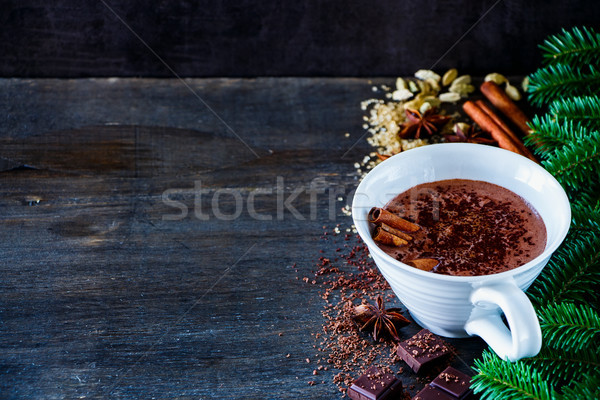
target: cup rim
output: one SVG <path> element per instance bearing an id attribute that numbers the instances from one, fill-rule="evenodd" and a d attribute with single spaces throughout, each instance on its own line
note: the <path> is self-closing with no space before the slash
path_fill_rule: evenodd
<path id="1" fill-rule="evenodd" d="M 390 262 L 395 267 L 410 273 L 443 281 L 468 282 L 479 281 L 483 279 L 500 279 L 509 278 L 520 273 L 521 271 L 529 269 L 532 265 L 538 264 L 543 260 L 550 257 L 563 241 L 567 234 L 571 223 L 571 213 L 570 202 L 561 184 L 545 169 L 540 165 L 525 157 L 510 151 L 500 148 L 487 145 L 467 143 L 439 143 L 418 147 L 395 155 L 383 161 L 373 168 L 360 182 L 355 192 L 352 204 L 352 218 L 358 233 L 370 251 Z M 440 146 L 461 148 L 471 151 L 485 151 L 500 154 L 504 157 L 513 158 L 514 162 L 522 163 L 538 170 L 562 189 L 561 193 L 567 205 L 567 222 L 565 227 L 552 243 L 547 243 L 543 252 L 533 259 L 522 265 L 506 271 L 485 275 L 463 276 L 440 274 L 420 270 L 401 262 L 384 252 L 373 240 L 369 232 L 365 232 L 362 225 L 357 220 L 356 210 L 357 194 L 366 192 L 361 190 L 361 186 L 374 176 L 396 161 L 399 157 L 403 157 L 408 154 L 413 157 L 420 152 L 425 153 L 438 150 Z"/>

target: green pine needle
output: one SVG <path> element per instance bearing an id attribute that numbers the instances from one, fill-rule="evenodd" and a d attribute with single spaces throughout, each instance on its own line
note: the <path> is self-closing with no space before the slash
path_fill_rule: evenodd
<path id="1" fill-rule="evenodd" d="M 594 302 L 591 304 L 598 304 L 598 294 L 593 288 L 600 283 L 600 235 L 575 239 L 565 243 L 553 256 L 540 275 L 527 292 L 535 305 L 539 308 L 549 304 L 565 301 Z"/>
<path id="2" fill-rule="evenodd" d="M 549 383 L 542 374 L 530 365 L 522 361 L 512 363 L 501 359 L 487 350 L 482 353 L 482 359 L 475 360 L 475 370 L 479 373 L 472 380 L 472 387 L 475 393 L 481 393 L 481 400 L 503 399 L 506 400 L 528 399 L 545 400 L 550 400 L 554 398 L 555 394 Z"/>
<path id="3" fill-rule="evenodd" d="M 545 40 L 543 44 L 539 46 L 543 52 L 543 56 L 548 63 L 577 63 L 582 64 L 597 63 L 600 59 L 600 35 L 592 29 L 585 27 L 579 28 L 575 27 L 570 31 L 563 29 L 561 34 L 551 36 Z"/>
<path id="4" fill-rule="evenodd" d="M 590 307 L 583 305 L 577 305 L 570 303 L 562 303 L 541 308 L 537 311 L 543 335 L 543 341 L 547 347 L 555 349 L 561 349 L 565 351 L 580 351 L 590 343 L 600 343 L 600 316 Z"/>
<path id="5" fill-rule="evenodd" d="M 558 398 L 561 400 L 586 399 L 600 399 L 600 374 L 596 373 L 597 374 L 583 374 L 580 380 L 577 381 L 569 387 L 563 387 L 563 395 Z"/>
<path id="6" fill-rule="evenodd" d="M 538 106 L 549 103 L 560 97 L 572 97 L 577 96 L 592 95 L 600 90 L 600 74 L 597 69 L 591 65 L 582 67 L 576 67 L 566 64 L 554 64 L 539 69 L 530 75 L 528 89 L 530 101 Z"/>
<path id="7" fill-rule="evenodd" d="M 600 181 L 600 132 L 590 132 L 587 136 L 572 142 L 562 147 L 561 151 L 556 151 L 549 156 L 546 160 L 542 161 L 542 165 L 563 185 L 575 190 L 580 190 L 588 187 L 597 185 Z"/>
<path id="8" fill-rule="evenodd" d="M 524 361 L 526 363 L 545 377 L 549 384 L 556 388 L 566 385 L 572 381 L 577 379 L 583 374 L 592 374 L 600 370 L 600 358 L 596 347 L 588 346 L 578 351 L 569 351 L 553 349 L 547 347 L 543 347 L 539 354 Z"/>
<path id="9" fill-rule="evenodd" d="M 559 122 L 568 121 L 572 121 L 579 126 L 594 130 L 600 130 L 600 97 L 595 96 L 586 96 L 567 98 L 560 98 L 554 101 L 550 104 L 548 113 L 554 118 L 551 119 Z"/>
<path id="10" fill-rule="evenodd" d="M 572 222 L 569 234 L 570 238 L 590 237 L 594 235 L 598 235 L 600 232 L 600 193 L 579 193 L 577 201 L 573 201 L 571 204 L 572 216 Z"/>
<path id="11" fill-rule="evenodd" d="M 541 117 L 535 115 L 529 125 L 532 130 L 530 134 L 525 137 L 525 143 L 532 148 L 537 155 L 547 158 L 557 150 L 573 142 L 577 142 L 589 135 L 589 130 L 569 120 L 557 121 L 556 117 L 547 114 Z"/>

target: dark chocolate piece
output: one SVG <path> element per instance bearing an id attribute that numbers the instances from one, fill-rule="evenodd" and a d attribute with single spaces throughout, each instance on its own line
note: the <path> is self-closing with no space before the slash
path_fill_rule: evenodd
<path id="1" fill-rule="evenodd" d="M 429 367 L 446 358 L 450 355 L 450 346 L 440 338 L 432 333 L 428 329 L 423 329 L 411 338 L 399 343 L 397 350 L 397 354 L 417 373 L 421 370 Z"/>
<path id="2" fill-rule="evenodd" d="M 403 391 L 402 386 L 402 382 L 396 378 L 393 374 L 380 371 L 376 366 L 371 366 L 367 371 L 352 384 L 347 393 L 350 398 L 356 400 L 385 400 L 398 399 L 402 398 Z"/>
<path id="3" fill-rule="evenodd" d="M 427 384 L 412 400 L 456 400 L 456 398 L 441 390 Z"/>
<path id="4" fill-rule="evenodd" d="M 470 376 L 451 367 L 448 367 L 431 382 L 431 385 L 445 391 L 460 400 L 464 399 L 471 393 L 470 384 L 471 377 Z"/>

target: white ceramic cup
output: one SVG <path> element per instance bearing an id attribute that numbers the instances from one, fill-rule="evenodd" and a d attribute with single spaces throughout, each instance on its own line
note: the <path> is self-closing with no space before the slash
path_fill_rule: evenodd
<path id="1" fill-rule="evenodd" d="M 461 143 L 449 143 L 424 146 L 401 153 L 386 160 L 371 170 L 358 186 L 352 205 L 352 214 L 357 231 L 367 245 L 376 264 L 396 295 L 409 311 L 417 323 L 435 333 L 447 337 L 463 337 L 478 335 L 502 358 L 513 361 L 536 355 L 541 347 L 541 332 L 538 320 L 531 303 L 524 293 L 538 275 L 567 234 L 571 219 L 570 205 L 565 192 L 555 178 L 539 165 L 520 155 L 491 146 Z M 423 271 L 405 264 L 386 254 L 372 239 L 367 214 L 372 207 L 383 207 L 397 195 L 418 184 L 448 179 L 469 179 L 489 182 L 506 188 L 519 195 L 532 205 L 544 221 L 547 232 L 547 244 L 542 254 L 522 266 L 496 274 L 480 276 L 452 276 Z M 502 322 L 501 313 L 505 315 L 509 328 Z"/>

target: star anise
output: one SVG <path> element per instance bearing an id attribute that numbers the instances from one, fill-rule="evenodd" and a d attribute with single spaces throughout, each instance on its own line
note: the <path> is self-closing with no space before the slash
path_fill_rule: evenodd
<path id="1" fill-rule="evenodd" d="M 490 144 L 494 144 L 497 142 L 490 138 L 481 136 L 486 133 L 482 131 L 475 128 L 475 125 L 471 125 L 464 133 L 459 123 L 455 127 L 455 134 L 451 134 L 445 135 L 445 139 L 450 142 L 463 142 L 467 143 Z"/>
<path id="2" fill-rule="evenodd" d="M 418 139 L 425 135 L 430 136 L 437 132 L 447 124 L 450 119 L 450 117 L 437 114 L 433 107 L 422 113 L 416 110 L 409 109 L 405 110 L 408 121 L 402 125 L 402 128 L 398 134 L 400 138 L 404 139 L 413 138 Z"/>
<path id="3" fill-rule="evenodd" d="M 384 336 L 387 336 L 399 341 L 398 329 L 409 324 L 411 322 L 401 314 L 400 309 L 396 308 L 385 309 L 384 302 L 381 296 L 377 296 L 376 305 L 368 304 L 362 304 L 355 307 L 354 310 L 353 320 L 358 324 L 361 331 L 365 329 L 373 329 L 373 337 L 375 341 Z"/>

